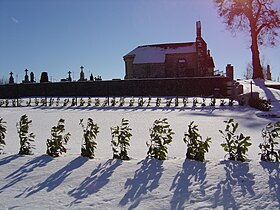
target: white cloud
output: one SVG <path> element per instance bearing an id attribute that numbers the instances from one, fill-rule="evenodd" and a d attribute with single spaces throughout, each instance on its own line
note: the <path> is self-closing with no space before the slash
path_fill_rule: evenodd
<path id="1" fill-rule="evenodd" d="M 19 23 L 18 19 L 14 18 L 16 17 L 11 17 L 11 19 L 14 23 L 18 24 Z"/>

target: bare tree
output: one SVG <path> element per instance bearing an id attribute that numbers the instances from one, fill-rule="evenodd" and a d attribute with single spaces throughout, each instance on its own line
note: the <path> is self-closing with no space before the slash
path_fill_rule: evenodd
<path id="1" fill-rule="evenodd" d="M 248 63 L 246 68 L 246 72 L 244 72 L 244 75 L 243 75 L 246 80 L 251 79 L 253 76 L 253 68 L 251 63 Z"/>
<path id="2" fill-rule="evenodd" d="M 3 76 L 3 78 L 0 78 L 0 85 L 7 84 L 8 83 L 7 78 L 6 80 Z"/>
<path id="3" fill-rule="evenodd" d="M 253 79 L 258 78 L 264 78 L 261 65 L 259 49 L 259 45 L 263 45 L 272 46 L 276 45 L 276 39 L 278 36 L 278 31 L 280 27 L 280 15 L 278 10 L 275 5 L 275 0 L 213 0 L 215 4 L 218 9 L 219 15 L 224 18 L 224 22 L 229 30 L 233 32 L 238 31 L 242 31 L 246 30 L 250 33 L 251 39 L 252 64 L 253 68 Z"/>

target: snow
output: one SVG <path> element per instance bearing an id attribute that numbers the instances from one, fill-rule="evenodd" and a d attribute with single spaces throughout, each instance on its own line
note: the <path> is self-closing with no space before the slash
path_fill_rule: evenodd
<path id="1" fill-rule="evenodd" d="M 156 63 L 164 63 L 165 61 L 165 57 L 167 54 L 186 53 L 192 53 L 196 52 L 196 46 L 194 42 L 192 45 L 183 46 L 177 47 L 166 47 L 167 43 L 163 45 L 165 47 L 159 47 L 162 45 L 157 45 L 153 46 L 154 45 L 142 46 L 138 47 L 129 53 L 128 55 L 135 55 L 135 57 L 133 63 L 134 64 Z M 187 44 L 182 43 L 185 45 Z"/>
<path id="2" fill-rule="evenodd" d="M 128 97 L 124 107 L 80 107 L 62 106 L 42 107 L 36 106 L 15 108 L 11 107 L 0 107 L 0 115 L 7 123 L 6 145 L 3 149 L 5 153 L 0 155 L 0 209 L 280 209 L 280 182 L 279 178 L 280 170 L 279 163 L 263 162 L 259 160 L 259 150 L 258 145 L 262 142 L 261 131 L 267 123 L 279 121 L 279 118 L 271 118 L 263 112 L 247 107 L 237 105 L 220 107 L 218 98 L 216 107 L 205 106 L 192 107 L 191 97 L 187 107 L 183 107 L 181 99 L 178 107 L 174 107 L 174 100 L 171 107 L 166 107 L 163 98 L 161 107 L 155 107 L 155 98 L 150 107 L 128 106 Z M 225 153 L 220 145 L 223 140 L 218 130 L 226 128 L 224 121 L 232 118 L 239 123 L 238 133 L 251 136 L 252 145 L 249 149 L 247 163 L 226 160 Z M 149 131 L 155 119 L 166 117 L 175 133 L 173 141 L 169 148 L 168 160 L 160 161 L 146 158 L 147 148 L 146 143 L 149 139 Z M 186 147 L 183 142 L 183 137 L 188 125 L 191 121 L 195 121 L 203 138 L 212 137 L 212 142 L 205 162 L 185 160 Z M 133 133 L 129 155 L 132 159 L 128 161 L 112 160 L 110 127 L 119 125 L 122 118 L 128 119 Z M 67 153 L 57 158 L 52 158 L 46 155 L 46 139 L 50 137 L 50 130 L 60 118 L 64 118 L 66 123 L 66 131 L 72 133 Z M 79 124 L 80 118 L 92 118 L 100 127 L 100 132 L 97 137 L 97 147 L 95 159 L 88 159 L 80 156 L 80 150 L 82 130 Z M 19 142 L 16 130 L 16 123 L 24 113 L 33 121 L 29 131 L 36 134 L 34 154 L 29 156 L 21 156 L 17 154 L 19 150 Z M 280 91 L 255 85 L 253 90 L 258 90 L 262 96 L 273 96 L 271 113 L 279 114 L 279 107 Z M 248 81 L 243 81 L 245 89 L 249 90 Z M 208 105 L 211 99 L 207 99 Z"/>

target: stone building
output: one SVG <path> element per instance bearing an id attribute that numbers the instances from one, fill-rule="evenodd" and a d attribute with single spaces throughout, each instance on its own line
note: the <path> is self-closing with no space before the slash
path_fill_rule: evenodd
<path id="1" fill-rule="evenodd" d="M 214 67 L 215 67 L 213 59 L 210 54 L 210 50 L 207 49 L 207 44 L 204 40 L 201 35 L 201 24 L 199 20 L 196 24 L 196 33 L 197 37 L 195 42 L 181 43 L 160 44 L 139 46 L 123 57 L 125 64 L 125 79 L 133 79 L 156 78 L 170 78 L 193 77 L 206 77 L 214 75 Z"/>

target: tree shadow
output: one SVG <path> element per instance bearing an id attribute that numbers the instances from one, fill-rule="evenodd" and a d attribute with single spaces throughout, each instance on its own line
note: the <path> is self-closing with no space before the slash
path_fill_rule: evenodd
<path id="1" fill-rule="evenodd" d="M 199 184 L 199 190 L 202 195 L 205 195 L 205 186 L 207 182 L 206 180 L 205 182 L 206 174 L 206 163 L 192 160 L 188 160 L 186 159 L 183 164 L 182 169 L 182 170 L 177 173 L 173 180 L 172 185 L 170 189 L 170 191 L 174 190 L 172 199 L 170 200 L 171 209 L 184 209 L 184 203 L 189 199 L 192 192 L 193 191 L 188 188 L 195 182 Z"/>
<path id="2" fill-rule="evenodd" d="M 39 167 L 43 167 L 44 166 L 54 158 L 49 157 L 51 156 L 46 155 L 43 155 L 36 157 L 29 161 L 18 169 L 12 173 L 8 175 L 5 179 L 8 180 L 8 183 L 0 189 L 0 193 L 4 191 L 6 189 L 12 186 L 21 181 L 26 177 L 27 177 L 29 173 L 30 173 L 34 170 Z M 18 156 L 14 156 L 16 157 L 12 157 L 9 159 L 10 161 L 16 158 L 18 158 Z"/>
<path id="3" fill-rule="evenodd" d="M 278 162 L 267 162 L 263 161 L 260 163 L 264 170 L 269 174 L 269 178 L 268 182 L 270 190 L 271 191 L 275 191 L 276 196 L 278 201 L 278 207 L 280 207 L 280 163 Z"/>
<path id="4" fill-rule="evenodd" d="M 80 156 L 70 162 L 64 167 L 53 174 L 46 179 L 45 181 L 25 190 L 27 193 L 26 197 L 31 196 L 31 195 L 40 191 L 44 189 L 45 187 L 47 190 L 47 192 L 49 192 L 53 190 L 61 184 L 74 170 L 80 167 L 85 164 L 88 160 L 88 158 Z"/>
<path id="5" fill-rule="evenodd" d="M 97 167 L 91 174 L 89 177 L 85 178 L 85 179 L 80 185 L 80 186 L 68 192 L 68 196 L 69 195 L 75 198 L 75 199 L 70 205 L 76 204 L 81 202 L 81 200 L 86 198 L 90 195 L 96 193 L 103 187 L 107 184 L 108 184 L 113 173 L 116 169 L 118 167 L 121 165 L 122 161 L 118 159 L 112 159 L 107 161 L 103 164 L 100 163 Z"/>
<path id="6" fill-rule="evenodd" d="M 253 189 L 253 185 L 255 184 L 254 177 L 253 173 L 249 173 L 249 164 L 244 162 L 225 160 L 220 163 L 225 164 L 224 168 L 226 172 L 226 179 L 221 181 L 217 184 L 217 189 L 215 193 L 214 194 L 214 203 L 212 207 L 213 208 L 217 208 L 217 206 L 223 205 L 224 210 L 225 209 L 236 209 L 240 208 L 236 202 L 234 197 L 232 193 L 233 189 L 236 185 L 240 187 L 241 189 L 242 195 L 244 196 L 249 193 L 252 196 L 256 195 Z"/>
<path id="7" fill-rule="evenodd" d="M 7 164 L 16 159 L 22 156 L 18 154 L 14 154 L 16 155 L 12 155 L 2 158 L 0 161 L 0 166 Z"/>
<path id="8" fill-rule="evenodd" d="M 131 204 L 128 209 L 133 209 L 137 207 L 141 201 L 141 197 L 149 192 L 151 192 L 156 189 L 159 185 L 159 181 L 163 173 L 163 161 L 158 160 L 154 159 L 145 159 L 140 162 L 137 164 L 142 164 L 140 168 L 136 171 L 133 178 L 128 178 L 125 184 L 125 189 L 128 189 L 127 193 L 124 196 L 119 203 L 121 206 L 125 206 L 129 203 L 132 203 Z"/>
<path id="9" fill-rule="evenodd" d="M 277 100 L 272 92 L 269 88 L 265 86 L 265 82 L 264 81 L 259 79 L 254 79 L 256 80 L 253 80 L 256 86 L 257 86 L 264 91 L 265 94 L 267 98 L 268 99 L 272 101 L 277 101 Z"/>

